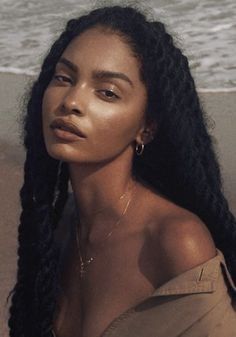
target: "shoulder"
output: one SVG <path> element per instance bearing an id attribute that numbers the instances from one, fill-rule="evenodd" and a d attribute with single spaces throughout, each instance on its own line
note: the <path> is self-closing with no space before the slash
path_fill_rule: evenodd
<path id="1" fill-rule="evenodd" d="M 213 239 L 207 227 L 198 216 L 186 210 L 173 207 L 173 209 L 156 224 L 154 222 L 151 230 L 152 232 L 150 236 L 152 241 L 152 253 L 159 268 L 163 274 L 165 279 L 170 279 L 207 261 L 216 256 L 216 247 Z"/>

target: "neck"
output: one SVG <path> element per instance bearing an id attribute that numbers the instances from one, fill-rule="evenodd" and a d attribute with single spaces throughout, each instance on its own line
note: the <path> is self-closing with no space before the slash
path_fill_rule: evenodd
<path id="1" fill-rule="evenodd" d="M 113 160 L 113 161 L 105 164 L 93 165 L 83 165 L 75 163 L 70 163 L 69 166 L 70 177 L 72 188 L 75 198 L 79 214 L 80 222 L 80 228 L 82 240 L 93 242 L 98 241 L 104 237 L 112 228 L 112 226 L 121 216 L 131 196 L 132 191 L 135 184 L 135 180 L 132 176 L 132 162 L 125 160 Z"/>

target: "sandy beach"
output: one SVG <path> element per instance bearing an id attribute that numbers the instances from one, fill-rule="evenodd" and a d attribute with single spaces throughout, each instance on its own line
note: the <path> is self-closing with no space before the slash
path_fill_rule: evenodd
<path id="1" fill-rule="evenodd" d="M 21 97 L 31 78 L 23 75 L 17 75 L 0 73 L 0 120 L 1 124 L 0 133 L 0 182 L 1 202 L 0 207 L 1 219 L 0 228 L 1 232 L 0 239 L 0 296 L 1 300 L 0 309 L 0 333 L 1 337 L 8 337 L 6 320 L 8 316 L 6 302 L 7 295 L 14 284 L 16 271 L 17 231 L 20 208 L 19 197 L 19 190 L 22 182 L 22 178 L 24 157 L 24 151 L 19 138 L 19 126 L 17 121 L 19 120 Z M 236 92 L 224 92 L 216 91 L 200 93 L 204 108 L 211 120 L 210 124 L 214 127 L 210 131 L 214 137 L 224 180 L 224 188 L 225 194 L 228 199 L 231 210 L 236 216 L 236 153 L 235 149 L 236 139 L 235 131 L 236 123 Z"/>

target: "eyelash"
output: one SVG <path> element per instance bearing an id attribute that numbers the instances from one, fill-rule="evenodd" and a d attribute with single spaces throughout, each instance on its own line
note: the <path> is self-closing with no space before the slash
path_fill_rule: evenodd
<path id="1" fill-rule="evenodd" d="M 54 77 L 53 78 L 58 81 L 61 82 L 67 82 L 71 83 L 71 79 L 68 77 L 61 75 L 54 75 Z"/>
<path id="2" fill-rule="evenodd" d="M 120 99 L 120 97 L 111 90 L 107 89 L 103 89 L 101 90 L 97 90 L 98 93 L 112 93 L 112 96 L 108 96 L 104 94 L 102 95 L 103 97 L 104 98 L 110 101 L 111 101 L 115 99 Z M 59 82 L 66 82 L 71 83 L 72 81 L 69 77 L 61 75 L 54 75 L 54 77 L 53 78 Z"/>
<path id="3" fill-rule="evenodd" d="M 106 98 L 104 99 L 107 99 L 111 101 L 112 100 L 116 99 L 120 99 L 121 98 L 112 91 L 113 90 L 105 89 L 101 89 L 103 90 L 98 90 L 99 93 L 103 93 L 101 92 L 106 93 L 112 93 L 112 96 L 106 96 L 105 94 L 102 96 Z"/>

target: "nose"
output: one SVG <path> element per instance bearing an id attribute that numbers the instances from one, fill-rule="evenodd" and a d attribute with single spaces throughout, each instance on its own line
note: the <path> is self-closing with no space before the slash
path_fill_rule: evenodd
<path id="1" fill-rule="evenodd" d="M 78 87 L 69 87 L 64 96 L 62 101 L 61 106 L 63 113 L 71 114 L 72 113 L 79 114 L 83 114 L 84 112 L 84 108 L 83 99 L 84 101 L 82 89 Z"/>

